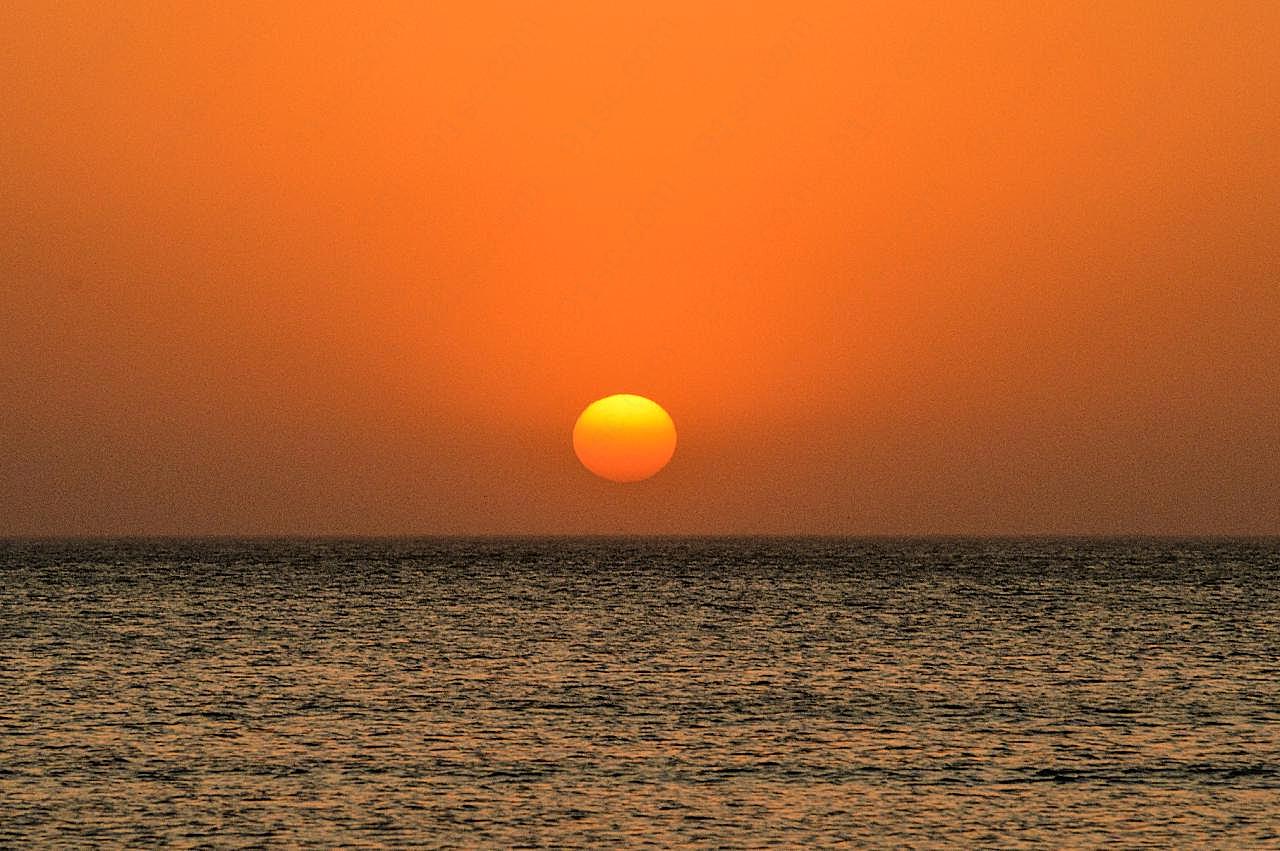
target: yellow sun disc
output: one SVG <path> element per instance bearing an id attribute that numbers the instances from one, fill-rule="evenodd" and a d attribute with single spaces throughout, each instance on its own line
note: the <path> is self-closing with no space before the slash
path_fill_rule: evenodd
<path id="1" fill-rule="evenodd" d="M 578 458 L 586 468 L 597 475 L 616 482 L 633 482 L 649 478 L 663 468 L 670 460 L 676 447 L 676 431 L 672 419 L 662 407 L 645 397 L 628 394 L 617 394 L 592 402 L 579 416 L 573 430 L 573 446 Z"/>

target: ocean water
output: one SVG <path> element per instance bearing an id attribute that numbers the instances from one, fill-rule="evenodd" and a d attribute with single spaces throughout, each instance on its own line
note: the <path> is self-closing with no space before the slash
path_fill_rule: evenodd
<path id="1" fill-rule="evenodd" d="M 711 539 L 0 542 L 0 846 L 634 846 L 1075 846 L 1280 847 L 1280 540 L 1212 541 Z"/>

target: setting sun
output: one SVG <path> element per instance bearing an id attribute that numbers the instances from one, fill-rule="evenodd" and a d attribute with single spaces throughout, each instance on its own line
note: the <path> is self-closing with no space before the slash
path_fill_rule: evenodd
<path id="1" fill-rule="evenodd" d="M 674 453 L 677 437 L 673 420 L 662 407 L 647 398 L 629 394 L 617 394 L 593 402 L 580 414 L 573 431 L 574 450 L 582 464 L 593 473 L 616 482 L 633 482 L 649 478 L 665 466 Z"/>

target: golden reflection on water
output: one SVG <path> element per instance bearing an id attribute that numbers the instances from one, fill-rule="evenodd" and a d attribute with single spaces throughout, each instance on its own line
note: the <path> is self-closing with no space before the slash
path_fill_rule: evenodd
<path id="1" fill-rule="evenodd" d="M 5 663 L 0 671 L 0 845 L 199 844 L 734 845 L 1118 843 L 1265 845 L 1280 842 L 1280 670 L 1275 651 L 1280 611 L 1280 545 L 1273 543 L 743 541 L 489 541 L 86 543 L 4 544 L 0 627 Z"/>

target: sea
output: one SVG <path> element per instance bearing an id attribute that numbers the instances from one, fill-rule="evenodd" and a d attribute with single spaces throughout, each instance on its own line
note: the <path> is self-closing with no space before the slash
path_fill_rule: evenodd
<path id="1" fill-rule="evenodd" d="M 686 847 L 1280 847 L 1280 540 L 703 538 L 338 539 L 0 541 L 0 847 L 436 847 L 529 848 Z"/>

